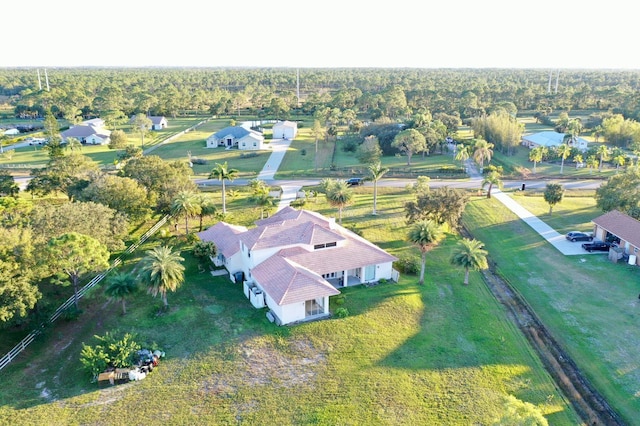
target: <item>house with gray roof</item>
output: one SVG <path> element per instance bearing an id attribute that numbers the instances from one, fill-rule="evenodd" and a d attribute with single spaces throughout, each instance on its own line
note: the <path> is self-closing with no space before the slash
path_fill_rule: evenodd
<path id="1" fill-rule="evenodd" d="M 70 128 L 62 132 L 61 135 L 63 142 L 66 142 L 68 138 L 75 138 L 83 144 L 98 145 L 108 144 L 110 141 L 110 137 L 111 131 L 103 127 L 105 122 L 100 119 L 93 119 L 84 122 L 78 125 L 71 126 Z"/>
<path id="2" fill-rule="evenodd" d="M 259 150 L 264 149 L 264 136 L 259 132 L 240 126 L 229 126 L 209 136 L 206 141 L 206 148 L 212 148 L 223 147 L 227 149 L 237 148 L 241 150 Z"/>
<path id="3" fill-rule="evenodd" d="M 542 146 L 548 148 L 560 146 L 564 143 L 565 133 L 560 133 L 553 131 L 546 131 L 522 136 L 522 145 L 532 149 L 538 146 Z M 582 152 L 585 152 L 588 148 L 588 140 L 578 137 L 573 140 L 569 140 L 568 145 L 573 148 L 574 147 L 578 149 Z"/>
<path id="4" fill-rule="evenodd" d="M 233 282 L 241 276 L 244 293 L 255 308 L 269 308 L 268 317 L 280 325 L 312 320 L 329 316 L 329 297 L 340 294 L 340 287 L 376 282 L 380 280 L 397 280 L 399 275 L 393 268 L 393 263 L 397 258 L 337 223 L 332 219 L 315 212 L 285 207 L 270 217 L 257 221 L 255 227 L 247 230 L 221 222 L 198 234 L 202 241 L 213 241 L 224 257 L 224 264 Z"/>

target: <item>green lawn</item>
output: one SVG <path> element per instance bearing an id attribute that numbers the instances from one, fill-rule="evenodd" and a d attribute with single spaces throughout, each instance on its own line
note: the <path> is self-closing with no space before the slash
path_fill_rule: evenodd
<path id="1" fill-rule="evenodd" d="M 639 424 L 637 414 L 640 410 L 638 391 L 640 380 L 640 354 L 636 345 L 640 340 L 640 330 L 637 325 L 640 318 L 638 294 L 640 290 L 640 271 L 637 267 L 609 262 L 605 254 L 578 256 L 563 256 L 497 200 L 483 198 L 469 204 L 464 216 L 465 224 L 477 238 L 485 243 L 501 274 L 520 292 L 587 377 L 628 424 Z M 558 215 L 548 222 L 560 230 L 587 229 L 585 221 L 594 209 L 587 200 L 583 204 L 575 200 L 574 206 L 582 205 L 576 212 L 575 220 L 556 219 Z M 530 197 L 524 197 L 525 206 L 536 211 Z M 567 210 L 566 215 L 574 214 Z"/>
<path id="2" fill-rule="evenodd" d="M 2 372 L 6 381 L 17 385 L 0 387 L 0 418 L 11 424 L 50 423 L 52 418 L 59 424 L 127 424 L 169 422 L 175 424 L 263 424 L 267 421 L 279 425 L 322 424 L 362 425 L 437 424 L 457 425 L 490 424 L 503 414 L 503 404 L 508 394 L 537 406 L 553 425 L 576 425 L 580 420 L 567 404 L 529 346 L 484 285 L 478 273 L 472 273 L 470 286 L 462 285 L 464 271 L 445 266 L 458 237 L 449 233 L 443 242 L 428 253 L 426 285 L 418 286 L 417 277 L 403 275 L 399 283 L 347 288 L 343 305 L 351 315 L 290 327 L 277 327 L 266 320 L 265 311 L 253 309 L 237 284 L 201 271 L 186 248 L 187 282 L 175 293 L 169 293 L 170 312 L 158 316 L 160 301 L 142 292 L 129 301 L 127 316 L 122 316 L 119 304 L 107 303 L 99 288 L 80 303 L 85 312 L 77 321 L 60 322 L 32 345 L 27 352 Z M 144 381 L 100 389 L 79 369 L 78 358 L 82 342 L 93 343 L 92 336 L 110 330 L 136 332 L 139 341 L 160 346 L 168 355 Z M 384 188 L 379 195 L 379 216 L 371 216 L 371 194 L 369 188 L 357 188 L 353 205 L 344 210 L 344 226 L 355 226 L 364 236 L 395 254 L 419 257 L 419 251 L 404 241 L 403 201 L 409 195 L 402 189 Z M 231 201 L 229 208 L 243 225 L 250 219 L 241 195 Z M 320 196 L 305 207 L 334 216 L 336 211 Z M 144 249 L 156 243 L 180 244 L 180 239 L 149 240 Z M 124 265 L 131 268 L 141 253 L 135 253 Z M 334 298 L 331 309 L 338 307 Z"/>

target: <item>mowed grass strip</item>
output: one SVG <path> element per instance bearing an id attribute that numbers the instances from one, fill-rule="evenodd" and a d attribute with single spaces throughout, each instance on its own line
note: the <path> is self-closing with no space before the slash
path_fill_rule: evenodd
<path id="1" fill-rule="evenodd" d="M 464 271 L 450 266 L 448 260 L 459 237 L 449 233 L 443 242 L 428 253 L 426 285 L 418 286 L 416 276 L 402 276 L 399 283 L 346 288 L 342 305 L 334 297 L 331 308 L 346 307 L 350 316 L 288 327 L 278 327 L 267 321 L 264 310 L 253 309 L 242 293 L 240 286 L 200 270 L 181 238 L 156 239 L 144 245 L 171 244 L 182 248 L 186 263 L 186 283 L 175 293 L 169 293 L 170 312 L 159 315 L 160 302 L 142 291 L 128 301 L 128 313 L 123 317 L 119 303 L 109 303 L 98 289 L 80 303 L 85 312 L 77 321 L 61 322 L 43 336 L 27 353 L 3 371 L 3 380 L 14 385 L 0 388 L 0 418 L 11 424 L 49 423 L 53 419 L 60 424 L 129 424 L 138 422 L 185 424 L 332 424 L 355 425 L 440 424 L 454 425 L 489 424 L 501 417 L 507 394 L 537 406 L 554 425 L 576 425 L 579 420 L 558 391 L 524 338 L 507 319 L 503 308 L 491 296 L 477 273 L 472 273 L 470 285 L 462 285 Z M 168 355 L 146 380 L 101 389 L 90 382 L 78 363 L 82 342 L 93 343 L 92 335 L 115 330 L 134 332 L 144 344 L 156 343 Z M 419 251 L 404 241 L 406 230 L 401 206 L 408 193 L 402 189 L 385 188 L 379 195 L 378 216 L 371 216 L 371 189 L 358 187 L 354 204 L 346 209 L 344 221 L 396 255 L 403 253 L 419 257 Z M 304 206 L 334 216 L 336 211 L 321 196 Z M 132 269 L 140 255 L 133 255 L 123 267 Z M 237 199 L 238 207 L 247 208 Z"/>
<path id="2" fill-rule="evenodd" d="M 640 382 L 640 331 L 637 326 L 640 315 L 640 279 L 638 268 L 622 263 L 613 264 L 604 253 L 565 257 L 495 199 L 475 199 L 465 210 L 464 221 L 475 237 L 485 243 L 500 273 L 526 300 L 587 377 L 628 424 L 640 424 L 637 415 L 640 411 L 640 401 L 637 396 Z M 583 218 L 579 212 L 576 216 L 576 228 L 583 229 Z M 569 229 L 565 222 L 564 229 Z"/>

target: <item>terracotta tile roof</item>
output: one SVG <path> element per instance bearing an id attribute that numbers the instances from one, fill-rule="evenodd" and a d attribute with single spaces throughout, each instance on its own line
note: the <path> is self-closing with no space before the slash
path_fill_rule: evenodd
<path id="1" fill-rule="evenodd" d="M 340 294 L 340 292 L 319 275 L 279 255 L 275 255 L 256 266 L 252 271 L 252 275 L 256 282 L 260 284 L 266 293 L 280 306 L 295 303 L 303 302 L 307 300 Z"/>
<path id="2" fill-rule="evenodd" d="M 640 247 L 640 221 L 637 220 L 617 210 L 613 210 L 592 220 L 593 223 L 626 241 L 635 247 Z"/>
<path id="3" fill-rule="evenodd" d="M 245 245 L 253 250 L 277 247 L 284 247 L 296 244 L 311 244 L 311 245 L 342 241 L 346 239 L 338 233 L 320 225 L 312 222 L 301 222 L 298 220 L 294 220 L 260 226 L 252 229 L 240 236 L 240 238 Z"/>
<path id="4" fill-rule="evenodd" d="M 203 241 L 212 241 L 216 244 L 217 250 L 222 253 L 227 259 L 240 250 L 238 235 L 247 231 L 247 227 L 233 225 L 223 222 L 219 222 L 204 231 L 197 233 L 198 237 Z"/>

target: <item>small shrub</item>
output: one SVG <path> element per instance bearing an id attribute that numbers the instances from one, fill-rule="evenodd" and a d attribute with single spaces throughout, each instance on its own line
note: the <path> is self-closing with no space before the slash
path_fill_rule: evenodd
<path id="1" fill-rule="evenodd" d="M 348 316 L 349 316 L 349 312 L 347 308 L 341 307 L 339 308 L 337 308 L 335 312 L 336 317 L 340 318 L 344 318 Z"/>
<path id="2" fill-rule="evenodd" d="M 296 207 L 302 207 L 306 204 L 306 200 L 303 198 L 299 198 L 289 203 L 290 206 L 295 208 Z"/>
<path id="3" fill-rule="evenodd" d="M 401 272 L 406 274 L 415 275 L 419 273 L 421 267 L 420 262 L 416 259 L 412 257 L 407 256 L 403 256 L 398 259 L 394 264 L 395 268 Z"/>
<path id="4" fill-rule="evenodd" d="M 336 305 L 342 305 L 345 303 L 346 299 L 346 295 L 342 294 L 335 298 L 335 301 Z"/>
<path id="5" fill-rule="evenodd" d="M 387 284 L 388 280 L 383 278 L 382 278 L 377 282 L 380 284 Z"/>
<path id="6" fill-rule="evenodd" d="M 194 157 L 191 158 L 191 163 L 195 165 L 205 165 L 209 164 L 209 161 L 206 159 Z"/>
<path id="7" fill-rule="evenodd" d="M 307 150 L 306 149 L 302 149 L 301 151 L 301 155 L 304 156 L 307 154 Z"/>
<path id="8" fill-rule="evenodd" d="M 76 308 L 75 305 L 72 305 L 63 312 L 61 316 L 62 319 L 69 322 L 77 320 L 80 315 L 82 312 L 82 310 Z"/>

